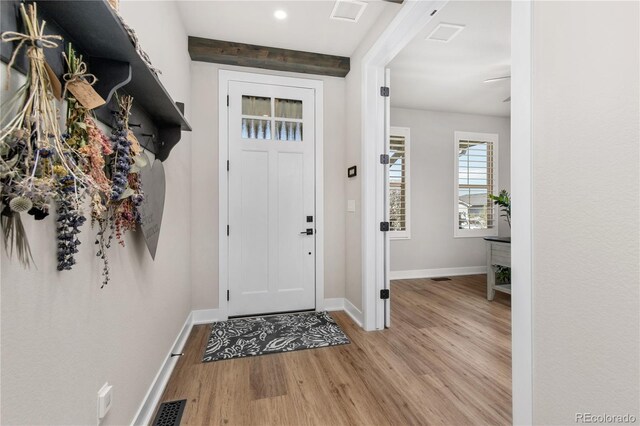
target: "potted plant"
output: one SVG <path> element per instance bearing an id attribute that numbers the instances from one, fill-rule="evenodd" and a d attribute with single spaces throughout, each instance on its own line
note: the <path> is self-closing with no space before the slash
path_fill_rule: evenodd
<path id="1" fill-rule="evenodd" d="M 511 200 L 509 192 L 503 189 L 498 195 L 489 194 L 489 198 L 493 200 L 494 204 L 500 206 L 501 213 L 500 217 L 505 217 L 510 228 L 511 226 Z M 496 266 L 496 281 L 500 284 L 511 284 L 511 268 L 504 266 Z"/>
<path id="2" fill-rule="evenodd" d="M 500 206 L 501 213 L 501 217 L 506 217 L 509 227 L 511 226 L 511 200 L 509 192 L 503 189 L 498 195 L 489 194 L 489 198 L 494 201 L 494 204 Z"/>

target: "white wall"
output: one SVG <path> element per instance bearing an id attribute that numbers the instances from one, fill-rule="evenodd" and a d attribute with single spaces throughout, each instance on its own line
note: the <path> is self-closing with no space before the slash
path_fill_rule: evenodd
<path id="1" fill-rule="evenodd" d="M 534 2 L 533 7 L 533 291 L 533 362 L 534 424 L 575 424 L 576 413 L 611 414 L 634 414 L 640 420 L 640 248 L 639 209 L 640 77 L 640 4 L 636 2 Z"/>
<path id="2" fill-rule="evenodd" d="M 102 424 L 128 424 L 133 418 L 147 390 L 190 311 L 190 180 L 191 149 L 189 133 L 183 133 L 182 141 L 176 146 L 165 164 L 167 187 L 165 210 L 156 260 L 152 261 L 140 234 L 128 236 L 126 249 L 113 244 L 109 256 L 112 278 L 108 286 L 101 290 L 100 267 L 93 242 L 95 235 L 88 222 L 82 229 L 80 251 L 74 271 L 56 272 L 56 248 L 54 222 L 52 216 L 41 222 L 35 222 L 29 217 L 24 219 L 37 267 L 26 272 L 2 250 L 1 293 L 2 371 L 1 424 L 96 424 L 96 394 L 106 380 L 114 386 L 114 401 L 112 409 Z M 121 14 L 137 32 L 143 46 L 156 66 L 163 71 L 161 79 L 175 100 L 185 102 L 188 117 L 191 111 L 188 75 L 190 64 L 187 52 L 187 39 L 173 2 L 125 2 L 121 3 Z M 7 96 L 2 80 L 2 99 Z M 0 72 L 4 80 L 6 68 L 2 66 Z"/>
<path id="3" fill-rule="evenodd" d="M 346 214 L 346 281 L 345 297 L 358 309 L 362 309 L 362 294 L 363 290 L 362 273 L 362 216 L 361 212 L 362 186 L 361 172 L 362 148 L 361 144 L 362 134 L 362 59 L 400 9 L 399 5 L 390 3 L 381 14 L 376 22 L 351 57 L 351 70 L 345 79 L 346 87 L 347 117 L 346 160 L 348 166 L 356 165 L 359 171 L 358 176 L 347 180 L 346 187 L 346 199 L 356 201 L 356 212 L 350 212 Z"/>
<path id="4" fill-rule="evenodd" d="M 314 76 L 237 67 L 199 62 L 192 62 L 191 76 L 193 111 L 192 123 L 194 127 L 192 147 L 192 189 L 193 193 L 191 222 L 193 227 L 192 252 L 193 287 L 192 292 L 193 309 L 210 309 L 219 307 L 218 294 L 218 106 L 218 70 L 225 69 L 315 79 L 321 79 L 324 83 L 324 130 L 325 252 L 325 298 L 344 297 L 345 279 L 345 190 L 346 166 L 344 154 L 345 140 L 345 81 L 340 78 Z"/>
<path id="5" fill-rule="evenodd" d="M 454 222 L 454 131 L 462 131 L 498 134 L 498 190 L 505 189 L 510 190 L 510 118 L 397 108 L 391 108 L 391 126 L 410 127 L 410 223 L 411 239 L 391 239 L 391 271 L 405 271 L 447 268 L 482 267 L 486 265 L 485 243 L 482 238 L 453 238 Z M 510 236 L 510 230 L 505 220 L 501 218 L 499 231 L 502 236 Z"/>

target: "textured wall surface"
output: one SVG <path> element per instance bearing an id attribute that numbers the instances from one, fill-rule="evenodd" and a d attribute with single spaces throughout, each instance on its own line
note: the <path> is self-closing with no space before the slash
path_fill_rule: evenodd
<path id="1" fill-rule="evenodd" d="M 192 244 L 193 291 L 192 295 L 193 309 L 210 309 L 218 307 L 218 112 L 218 71 L 222 69 L 314 79 L 322 79 L 324 86 L 324 160 L 325 272 L 325 298 L 344 297 L 345 279 L 345 189 L 346 169 L 344 153 L 345 141 L 345 81 L 340 78 L 313 76 L 220 65 L 193 61 L 191 75 L 193 111 L 192 174 L 192 225 L 194 230 Z"/>
<path id="2" fill-rule="evenodd" d="M 107 381 L 114 386 L 113 408 L 101 424 L 121 425 L 130 423 L 190 310 L 190 170 L 191 158 L 189 133 L 183 133 L 183 137 L 164 164 L 167 182 L 166 204 L 156 260 L 152 261 L 141 235 L 128 235 L 125 248 L 113 245 L 110 251 L 112 281 L 101 290 L 100 264 L 95 256 L 94 235 L 89 223 L 85 224 L 81 236 L 82 245 L 74 271 L 56 272 L 56 248 L 54 220 L 51 216 L 42 222 L 24 221 L 38 269 L 25 271 L 2 250 L 1 269 L 2 396 L 1 423 L 29 425 L 40 424 L 97 424 L 96 405 L 97 391 Z M 191 111 L 188 75 L 190 65 L 185 34 L 173 2 L 126 2 L 121 2 L 121 12 L 129 24 L 136 29 L 139 39 L 155 65 L 163 71 L 161 79 L 175 100 L 185 102 L 188 117 Z M 0 69 L 3 100 L 8 93 L 4 90 L 5 66 Z"/>
<path id="3" fill-rule="evenodd" d="M 640 67 L 640 4 L 636 2 L 535 2 L 533 22 L 533 293 L 534 424 L 574 424 L 578 413 L 634 415 L 639 419 L 640 391 L 640 271 L 639 187 L 640 103 L 639 83 Z"/>
<path id="4" fill-rule="evenodd" d="M 410 127 L 410 224 L 411 238 L 391 240 L 391 271 L 399 271 L 480 266 L 486 266 L 485 241 L 481 238 L 454 238 L 454 145 L 454 131 L 461 131 L 498 134 L 498 175 L 499 181 L 496 193 L 502 189 L 510 190 L 510 118 L 396 108 L 391 108 L 391 126 Z M 500 235 L 509 236 L 510 230 L 505 219 L 500 219 Z"/>

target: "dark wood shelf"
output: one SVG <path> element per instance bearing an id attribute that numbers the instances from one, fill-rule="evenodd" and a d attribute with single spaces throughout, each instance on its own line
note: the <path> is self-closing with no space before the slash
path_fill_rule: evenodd
<path id="1" fill-rule="evenodd" d="M 105 0 L 84 1 L 54 0 L 41 0 L 37 2 L 39 19 L 47 21 L 47 34 L 59 34 L 63 36 L 66 44 L 70 42 L 78 53 L 83 55 L 89 67 L 89 72 L 99 78 L 95 88 L 108 103 L 104 106 L 95 110 L 96 114 L 101 121 L 111 125 L 111 111 L 116 109 L 114 94 L 116 90 L 127 93 L 135 99 L 131 122 L 143 125 L 133 129 L 140 141 L 162 161 L 168 157 L 170 151 L 180 139 L 180 131 L 190 131 L 191 127 L 185 118 L 182 109 L 175 103 L 158 78 L 142 59 L 136 50 L 127 32 L 115 12 Z M 2 0 L 2 31 L 20 31 L 21 23 L 17 13 L 18 1 L 10 1 Z M 64 48 L 64 43 L 57 49 L 44 49 L 49 63 L 60 77 L 64 71 L 61 54 Z M 2 46 L 2 60 L 7 63 L 15 46 Z M 22 56 L 16 63 L 15 68 L 24 72 L 26 67 L 26 60 Z"/>

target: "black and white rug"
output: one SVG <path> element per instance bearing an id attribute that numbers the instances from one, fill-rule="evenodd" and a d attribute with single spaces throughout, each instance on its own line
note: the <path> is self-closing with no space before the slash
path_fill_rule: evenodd
<path id="1" fill-rule="evenodd" d="M 283 314 L 270 316 L 232 319 L 214 323 L 209 340 L 204 353 L 203 362 L 215 361 L 236 358 L 325 347 L 338 345 L 349 344 L 350 340 L 329 314 L 325 312 L 310 312 L 304 313 Z"/>

